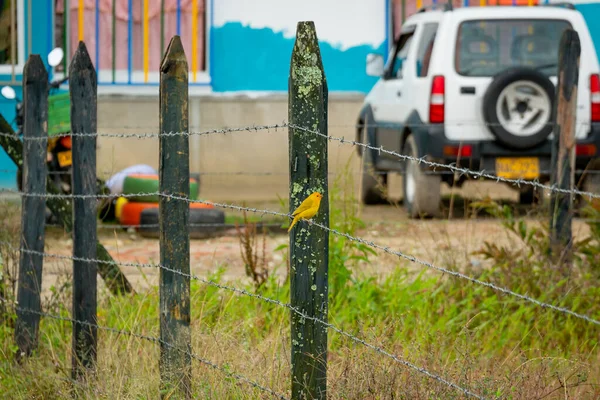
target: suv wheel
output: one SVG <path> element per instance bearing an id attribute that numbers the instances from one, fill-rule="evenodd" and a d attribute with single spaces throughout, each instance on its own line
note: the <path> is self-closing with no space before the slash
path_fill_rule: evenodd
<path id="1" fill-rule="evenodd" d="M 490 84 L 483 98 L 483 117 L 493 135 L 505 146 L 515 149 L 527 149 L 538 145 L 545 141 L 552 131 L 552 118 L 555 86 L 545 75 L 534 69 L 523 67 L 514 67 L 506 70 L 498 74 Z"/>
<path id="2" fill-rule="evenodd" d="M 387 174 L 377 170 L 373 162 L 373 150 L 366 148 L 362 148 L 362 157 L 361 168 L 362 174 L 361 197 L 361 201 L 365 204 L 380 204 L 387 203 L 385 192 L 385 188 L 387 187 Z M 362 143 L 368 144 L 367 128 L 368 120 L 363 125 L 361 136 Z"/>
<path id="3" fill-rule="evenodd" d="M 538 204 L 542 202 L 542 198 L 543 194 L 541 190 L 532 186 L 528 186 L 523 188 L 519 191 L 519 204 L 523 205 L 527 205 Z"/>
<path id="4" fill-rule="evenodd" d="M 403 203 L 410 218 L 415 218 L 424 215 L 435 217 L 440 216 L 441 186 L 441 177 L 438 175 L 425 175 L 416 161 L 408 160 L 404 162 L 405 166 L 403 174 Z M 403 154 L 417 158 L 418 156 L 418 150 L 416 142 L 413 135 L 409 135 L 406 140 L 404 147 Z"/>

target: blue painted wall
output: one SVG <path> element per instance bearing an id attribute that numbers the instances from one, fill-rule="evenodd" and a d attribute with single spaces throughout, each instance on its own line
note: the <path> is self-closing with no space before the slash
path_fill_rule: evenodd
<path id="1" fill-rule="evenodd" d="M 596 53 L 600 58 L 600 23 L 599 25 L 600 17 L 600 3 L 588 3 L 584 4 L 577 4 L 575 8 L 581 12 L 585 20 L 591 35 L 593 41 L 595 46 Z"/>
<path id="2" fill-rule="evenodd" d="M 231 22 L 212 29 L 213 40 L 212 89 L 217 92 L 247 90 L 270 91 L 287 91 L 290 61 L 294 42 L 294 38 L 285 38 L 282 33 L 274 32 L 268 28 L 254 29 L 235 22 Z M 365 45 L 342 50 L 324 41 L 320 41 L 320 49 L 328 85 L 329 91 L 351 91 L 368 92 L 375 83 L 377 78 L 367 76 L 365 70 L 367 54 L 375 52 L 384 54 L 384 44 L 376 48 Z"/>
<path id="3" fill-rule="evenodd" d="M 31 42 L 31 53 L 40 55 L 46 65 L 46 56 L 53 46 L 53 27 L 52 14 L 53 16 L 52 0 L 36 0 L 32 2 L 31 18 L 32 24 L 31 28 L 32 32 L 32 36 L 37 39 Z M 4 151 L 0 149 L 0 188 L 7 188 L 16 189 L 16 176 L 15 172 L 5 172 L 8 171 L 16 171 L 16 167 Z M 13 127 L 16 131 L 16 125 L 14 124 L 15 110 L 15 102 L 6 100 L 4 97 L 0 96 L 0 112 L 5 119 L 9 122 L 13 122 Z M 26 60 L 28 48 L 27 44 L 31 40 L 28 37 L 28 26 L 24 26 Z M 0 74 L 0 81 L 11 81 L 11 75 L 9 74 Z M 20 84 L 12 87 L 16 90 L 18 97 L 22 99 L 22 92 Z M 29 2 L 24 1 L 24 15 L 28 16 L 28 11 L 27 7 Z M 17 73 L 16 80 L 20 82 L 23 77 Z"/>

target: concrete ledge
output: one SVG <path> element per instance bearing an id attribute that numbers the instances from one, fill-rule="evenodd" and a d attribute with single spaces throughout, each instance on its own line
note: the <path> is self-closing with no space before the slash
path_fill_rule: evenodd
<path id="1" fill-rule="evenodd" d="M 203 93 L 198 91 L 194 91 L 190 86 L 189 96 L 190 100 L 194 99 L 207 100 L 217 102 L 229 102 L 233 101 L 238 102 L 275 101 L 283 101 L 287 102 L 288 97 L 287 92 L 224 92 L 220 93 L 212 92 Z M 119 100 L 130 101 L 143 101 L 145 98 L 158 100 L 158 87 L 152 88 L 152 91 L 142 91 L 137 88 L 132 88 L 131 93 L 125 94 L 101 90 L 100 86 L 98 89 L 98 101 L 105 101 Z M 329 100 L 338 101 L 363 101 L 365 94 L 358 92 L 343 92 L 329 92 Z"/>

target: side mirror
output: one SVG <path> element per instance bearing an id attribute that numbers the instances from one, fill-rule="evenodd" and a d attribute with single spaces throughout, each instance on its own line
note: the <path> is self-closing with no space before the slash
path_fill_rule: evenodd
<path id="1" fill-rule="evenodd" d="M 48 63 L 51 67 L 55 67 L 59 65 L 61 62 L 64 56 L 64 52 L 61 47 L 56 47 L 47 55 Z"/>
<path id="2" fill-rule="evenodd" d="M 366 66 L 366 72 L 368 76 L 381 77 L 384 71 L 384 64 L 383 57 L 378 54 L 371 53 L 367 55 Z"/>
<path id="3" fill-rule="evenodd" d="M 0 92 L 2 95 L 4 97 L 9 100 L 12 100 L 16 98 L 16 93 L 14 89 L 10 86 L 4 86 L 0 91 Z"/>

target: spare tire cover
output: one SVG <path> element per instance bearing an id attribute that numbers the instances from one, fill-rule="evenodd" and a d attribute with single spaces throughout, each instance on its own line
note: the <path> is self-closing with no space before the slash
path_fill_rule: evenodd
<path id="1" fill-rule="evenodd" d="M 490 131 L 502 145 L 515 149 L 525 149 L 537 146 L 545 141 L 552 131 L 553 127 L 553 109 L 555 94 L 555 87 L 548 77 L 533 68 L 523 67 L 514 67 L 506 70 L 496 75 L 484 95 L 483 102 L 483 117 Z"/>

